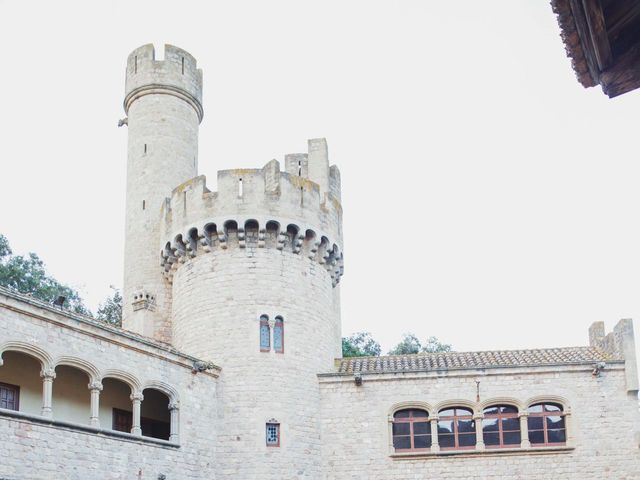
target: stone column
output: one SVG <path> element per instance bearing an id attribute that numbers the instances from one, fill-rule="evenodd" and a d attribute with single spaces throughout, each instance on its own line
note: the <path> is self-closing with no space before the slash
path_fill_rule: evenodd
<path id="1" fill-rule="evenodd" d="M 430 421 L 431 423 L 431 437 L 432 441 L 431 450 L 432 453 L 438 453 L 440 450 L 438 436 L 438 416 L 434 417 L 431 417 Z"/>
<path id="2" fill-rule="evenodd" d="M 483 414 L 476 414 L 472 417 L 475 421 L 476 437 L 476 450 L 485 450 L 485 445 L 483 437 L 483 430 L 482 426 Z"/>
<path id="3" fill-rule="evenodd" d="M 521 448 L 530 448 L 531 444 L 528 438 L 528 418 L 529 414 L 526 410 L 519 413 L 520 424 L 521 438 Z"/>
<path id="4" fill-rule="evenodd" d="M 88 387 L 90 391 L 91 399 L 90 426 L 91 425 L 95 427 L 100 427 L 99 414 L 99 399 L 100 393 L 103 389 L 103 385 L 98 381 L 89 384 Z"/>
<path id="5" fill-rule="evenodd" d="M 42 406 L 41 415 L 45 417 L 52 418 L 52 387 L 53 381 L 56 377 L 55 369 L 43 369 L 40 374 L 40 375 L 43 380 L 43 391 Z"/>
<path id="6" fill-rule="evenodd" d="M 142 393 L 135 393 L 130 396 L 132 403 L 132 425 L 131 434 L 140 436 L 142 435 L 141 426 L 140 416 L 141 408 L 141 403 L 144 398 Z"/>
<path id="7" fill-rule="evenodd" d="M 175 443 L 179 443 L 179 424 L 178 420 L 179 410 L 179 406 L 178 402 L 170 402 L 168 406 L 170 413 L 170 434 L 169 441 Z"/>

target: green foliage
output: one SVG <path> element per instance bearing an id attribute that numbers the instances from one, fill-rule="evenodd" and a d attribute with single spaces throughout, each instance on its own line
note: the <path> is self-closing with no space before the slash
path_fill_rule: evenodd
<path id="1" fill-rule="evenodd" d="M 414 333 L 405 333 L 402 338 L 401 342 L 394 347 L 389 353 L 391 355 L 399 355 L 414 354 L 422 352 L 427 353 L 447 352 L 451 350 L 451 345 L 442 343 L 434 336 L 429 337 L 424 347 Z"/>
<path id="2" fill-rule="evenodd" d="M 47 274 L 43 261 L 34 253 L 30 253 L 26 256 L 14 255 L 11 249 L 7 238 L 0 234 L 0 286 L 11 288 L 25 294 L 29 294 L 35 298 L 51 303 L 59 296 L 66 297 L 65 307 L 74 312 L 88 315 L 92 315 L 84 304 L 77 291 L 70 287 L 59 282 Z"/>
<path id="3" fill-rule="evenodd" d="M 381 352 L 380 344 L 374 340 L 369 332 L 358 332 L 348 337 L 342 337 L 342 353 L 343 357 L 375 356 L 379 356 Z"/>
<path id="4" fill-rule="evenodd" d="M 122 297 L 120 291 L 113 286 L 109 286 L 113 291 L 112 295 L 106 298 L 104 302 L 99 305 L 96 316 L 97 319 L 116 326 L 121 326 L 122 320 Z"/>
<path id="5" fill-rule="evenodd" d="M 427 340 L 426 344 L 422 346 L 422 352 L 428 353 L 449 352 L 452 350 L 452 345 L 448 344 L 441 343 L 435 336 L 430 336 Z"/>

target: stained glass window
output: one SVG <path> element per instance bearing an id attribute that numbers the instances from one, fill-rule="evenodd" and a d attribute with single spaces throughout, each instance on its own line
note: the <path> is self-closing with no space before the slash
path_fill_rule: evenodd
<path id="1" fill-rule="evenodd" d="M 268 322 L 268 318 L 265 314 L 260 317 L 260 351 L 270 351 L 270 330 Z"/>
<path id="2" fill-rule="evenodd" d="M 275 318 L 274 333 L 274 348 L 275 352 L 280 353 L 284 353 L 284 325 L 282 317 L 279 316 Z"/>
<path id="3" fill-rule="evenodd" d="M 280 444 L 280 437 L 279 433 L 280 425 L 279 423 L 266 423 L 266 445 L 272 447 L 278 447 Z"/>

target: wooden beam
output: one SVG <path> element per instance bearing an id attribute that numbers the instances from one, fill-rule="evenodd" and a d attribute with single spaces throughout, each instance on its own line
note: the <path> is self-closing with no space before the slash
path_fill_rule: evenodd
<path id="1" fill-rule="evenodd" d="M 608 69 L 601 73 L 600 80 L 604 93 L 611 98 L 628 92 L 635 89 L 640 88 L 640 44 L 636 44 L 621 56 L 617 59 L 616 63 Z"/>
<path id="2" fill-rule="evenodd" d="M 595 55 L 599 70 L 602 71 L 609 67 L 612 62 L 612 54 L 603 12 L 601 7 L 600 0 L 582 0 L 582 5 L 584 9 L 586 19 L 590 37 L 594 50 Z"/>
<path id="3" fill-rule="evenodd" d="M 582 48 L 583 53 L 589 72 L 595 83 L 599 83 L 599 74 L 600 72 L 595 55 L 593 46 L 583 6 L 581 0 L 570 0 L 571 9 Z"/>
<path id="4" fill-rule="evenodd" d="M 618 0 L 612 4 L 612 11 L 608 14 L 607 23 L 607 31 L 610 39 L 610 43 L 614 43 L 623 30 L 637 22 L 640 18 L 640 2 L 633 0 L 630 1 Z"/>

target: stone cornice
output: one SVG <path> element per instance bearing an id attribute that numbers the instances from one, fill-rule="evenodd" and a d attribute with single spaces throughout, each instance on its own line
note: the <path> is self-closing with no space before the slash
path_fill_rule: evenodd
<path id="1" fill-rule="evenodd" d="M 199 122 L 201 122 L 203 118 L 204 112 L 201 102 L 193 95 L 184 89 L 172 85 L 154 84 L 148 84 L 137 88 L 128 93 L 124 101 L 124 111 L 128 114 L 130 107 L 134 101 L 144 96 L 157 94 L 173 96 L 185 101 L 194 108 L 198 116 Z"/>

